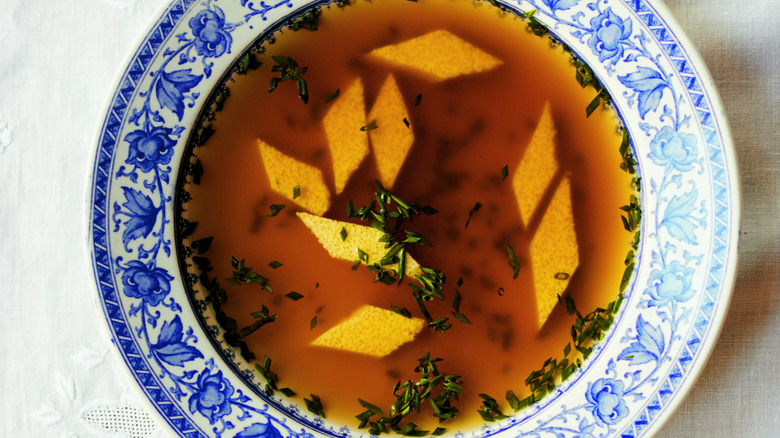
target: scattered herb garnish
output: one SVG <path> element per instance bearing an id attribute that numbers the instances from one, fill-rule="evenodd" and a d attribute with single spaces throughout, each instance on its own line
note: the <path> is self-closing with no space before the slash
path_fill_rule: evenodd
<path id="1" fill-rule="evenodd" d="M 253 271 L 253 268 L 245 266 L 245 259 L 239 260 L 232 256 L 231 260 L 231 264 L 234 270 L 232 276 L 226 280 L 232 285 L 253 284 L 259 285 L 265 290 L 271 293 L 274 293 L 267 278 Z"/>
<path id="2" fill-rule="evenodd" d="M 269 207 L 269 213 L 266 215 L 269 217 L 273 217 L 279 214 L 286 206 L 287 205 L 282 204 L 271 204 Z"/>
<path id="3" fill-rule="evenodd" d="M 277 261 L 273 261 L 267 265 L 273 269 L 276 269 L 282 266 L 283 266 L 283 264 Z"/>
<path id="4" fill-rule="evenodd" d="M 213 240 L 213 237 L 207 237 L 194 241 L 191 245 L 193 249 L 197 250 L 197 254 L 202 254 L 208 251 Z"/>
<path id="5" fill-rule="evenodd" d="M 422 98 L 422 94 L 419 94 L 415 97 L 414 106 L 419 106 L 421 102 Z"/>
<path id="6" fill-rule="evenodd" d="M 555 279 L 560 280 L 567 280 L 570 278 L 570 274 L 565 272 L 559 272 L 554 275 L 554 277 Z"/>
<path id="7" fill-rule="evenodd" d="M 312 329 L 316 327 L 317 323 L 317 317 L 316 315 L 311 319 L 310 324 L 310 329 Z"/>
<path id="8" fill-rule="evenodd" d="M 507 416 L 501 411 L 497 401 L 492 397 L 483 393 L 478 394 L 482 400 L 482 404 L 478 410 L 478 412 L 484 421 L 491 422 L 507 418 Z"/>
<path id="9" fill-rule="evenodd" d="M 513 279 L 517 279 L 521 265 L 517 260 L 513 247 L 507 244 L 507 250 L 509 257 L 509 265 L 513 271 Z"/>
<path id="10" fill-rule="evenodd" d="M 407 128 L 410 128 L 410 124 L 409 120 L 405 117 L 403 118 L 403 122 Z"/>
<path id="11" fill-rule="evenodd" d="M 499 287 L 498 290 L 498 294 L 499 296 L 503 296 L 505 293 L 505 291 L 503 287 Z"/>
<path id="12" fill-rule="evenodd" d="M 257 370 L 265 380 L 264 390 L 267 395 L 271 395 L 278 389 L 277 384 L 279 379 L 277 374 L 271 371 L 271 359 L 266 355 L 262 364 L 256 363 L 255 367 Z"/>
<path id="13" fill-rule="evenodd" d="M 299 67 L 297 62 L 293 58 L 282 56 L 272 56 L 277 65 L 275 65 L 271 68 L 271 72 L 280 73 L 280 76 L 271 78 L 269 86 L 269 92 L 274 91 L 280 82 L 291 80 L 295 81 L 297 86 L 297 90 L 301 99 L 304 103 L 308 103 L 309 98 L 308 91 L 308 85 L 303 76 L 307 72 L 307 67 Z"/>
<path id="14" fill-rule="evenodd" d="M 370 435 L 379 435 L 393 431 L 406 436 L 423 436 L 432 432 L 417 429 L 417 425 L 411 422 L 401 424 L 404 417 L 414 412 L 419 413 L 423 405 L 427 402 L 433 410 L 433 416 L 439 419 L 440 423 L 457 415 L 459 411 L 452 403 L 458 400 L 459 394 L 465 389 L 459 375 L 442 373 L 437 369 L 436 362 L 441 361 L 441 358 L 430 358 L 430 352 L 418 359 L 419 363 L 414 372 L 420 372 L 420 379 L 416 382 L 409 380 L 403 383 L 399 381 L 394 385 L 393 393 L 397 400 L 391 405 L 387 417 L 381 408 L 359 398 L 359 402 L 366 410 L 355 417 L 360 421 L 359 428 L 367 427 Z M 443 434 L 447 430 L 438 426 L 433 432 L 437 435 Z"/>
<path id="15" fill-rule="evenodd" d="M 465 226 L 465 228 L 467 228 L 470 222 L 473 215 L 481 209 L 482 205 L 480 202 L 476 202 L 475 206 L 470 210 Z"/>
<path id="16" fill-rule="evenodd" d="M 321 14 L 321 10 L 313 10 L 306 13 L 297 19 L 290 25 L 290 29 L 294 31 L 298 31 L 304 29 L 311 31 L 317 31 L 319 23 L 319 18 Z"/>
<path id="17" fill-rule="evenodd" d="M 303 296 L 303 295 L 295 291 L 292 291 L 288 293 L 284 296 L 294 301 L 297 301 L 304 297 Z"/>
<path id="18" fill-rule="evenodd" d="M 300 185 L 296 185 L 293 189 L 293 199 L 295 199 L 299 197 L 301 193 L 301 189 Z"/>
<path id="19" fill-rule="evenodd" d="M 506 179 L 507 178 L 509 173 L 508 169 L 508 165 L 505 165 L 505 166 L 501 168 L 501 177 L 502 181 Z"/>
<path id="20" fill-rule="evenodd" d="M 523 16 L 528 19 L 528 25 L 530 29 L 535 35 L 539 36 L 543 36 L 548 32 L 548 28 L 543 24 L 536 19 L 535 14 L 538 11 L 534 10 L 527 11 Z"/>
<path id="21" fill-rule="evenodd" d="M 360 130 L 361 131 L 368 131 L 373 130 L 378 128 L 378 126 L 376 120 L 374 119 L 375 120 L 371 120 L 368 124 L 361 127 Z"/>
<path id="22" fill-rule="evenodd" d="M 340 96 L 340 89 L 336 89 L 336 90 L 327 96 L 325 102 L 328 103 Z"/>
<path id="23" fill-rule="evenodd" d="M 310 394 L 311 399 L 306 399 L 304 396 L 304 401 L 308 410 L 312 413 L 321 417 L 325 419 L 325 415 L 320 397 L 314 394 Z"/>
<path id="24" fill-rule="evenodd" d="M 237 73 L 240 75 L 244 75 L 250 70 L 255 70 L 261 66 L 262 62 L 258 61 L 255 55 L 251 53 L 246 53 L 241 59 L 240 63 L 238 65 Z"/>
<path id="25" fill-rule="evenodd" d="M 269 310 L 264 304 L 261 310 L 250 314 L 256 319 L 248 326 L 241 329 L 238 333 L 238 337 L 242 339 L 245 338 L 256 331 L 261 327 L 269 323 L 274 322 L 278 318 L 278 314 L 271 315 Z"/>
<path id="26" fill-rule="evenodd" d="M 339 232 L 342 241 L 345 241 L 348 235 L 348 233 L 345 227 L 342 227 L 340 234 Z"/>

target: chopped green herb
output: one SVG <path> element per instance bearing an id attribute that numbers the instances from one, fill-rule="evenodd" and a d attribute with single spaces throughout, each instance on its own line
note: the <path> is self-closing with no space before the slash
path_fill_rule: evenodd
<path id="1" fill-rule="evenodd" d="M 414 106 L 419 106 L 421 102 L 422 98 L 422 94 L 419 94 L 415 97 Z"/>
<path id="2" fill-rule="evenodd" d="M 226 280 L 232 285 L 253 284 L 259 285 L 265 290 L 273 294 L 273 291 L 268 281 L 268 279 L 253 271 L 253 268 L 245 266 L 245 259 L 239 260 L 232 256 L 231 263 L 234 270 L 232 276 Z"/>
<path id="3" fill-rule="evenodd" d="M 340 233 L 339 232 L 342 241 L 345 241 L 348 235 L 348 233 L 344 226 L 341 230 Z"/>
<path id="4" fill-rule="evenodd" d="M 485 421 L 490 422 L 507 418 L 507 416 L 501 411 L 497 401 L 492 397 L 483 393 L 478 394 L 483 400 L 482 404 L 478 411 L 480 415 Z"/>
<path id="5" fill-rule="evenodd" d="M 310 412 L 323 418 L 325 418 L 325 415 L 320 397 L 314 394 L 310 394 L 312 400 L 304 398 L 305 403 L 307 408 Z"/>
<path id="6" fill-rule="evenodd" d="M 299 67 L 297 62 L 293 58 L 282 56 L 272 56 L 277 65 L 275 65 L 271 68 L 271 72 L 280 73 L 280 76 L 271 78 L 269 86 L 269 92 L 275 91 L 279 83 L 290 80 L 295 80 L 299 96 L 304 103 L 308 103 L 309 98 L 308 91 L 308 85 L 303 76 L 307 72 L 307 67 Z"/>
<path id="7" fill-rule="evenodd" d="M 320 285 L 320 284 L 321 283 L 317 282 L 315 284 L 315 289 L 318 289 Z"/>
<path id="8" fill-rule="evenodd" d="M 535 9 L 529 11 L 524 14 L 524 17 L 528 19 L 528 25 L 531 30 L 535 35 L 540 36 L 544 35 L 548 32 L 548 28 L 543 24 L 537 20 L 535 16 L 536 11 Z"/>
<path id="9" fill-rule="evenodd" d="M 197 254 L 202 254 L 208 251 L 213 240 L 212 236 L 194 241 L 191 245 L 193 249 L 197 250 Z"/>
<path id="10" fill-rule="evenodd" d="M 505 292 L 505 291 L 503 287 L 499 287 L 498 290 L 498 294 L 499 296 L 503 296 Z"/>
<path id="11" fill-rule="evenodd" d="M 378 128 L 378 126 L 376 120 L 374 120 L 376 119 L 372 120 L 366 125 L 361 127 L 360 130 L 363 131 L 368 131 L 373 130 Z"/>
<path id="12" fill-rule="evenodd" d="M 261 327 L 276 320 L 279 314 L 271 315 L 269 310 L 264 304 L 261 310 L 256 312 L 251 313 L 251 316 L 256 319 L 248 326 L 241 329 L 238 333 L 238 337 L 241 339 L 245 338 L 256 331 Z"/>
<path id="13" fill-rule="evenodd" d="M 394 312 L 407 318 L 411 318 L 412 316 L 409 310 L 405 308 L 401 308 L 393 305 L 391 305 L 391 310 Z"/>
<path id="14" fill-rule="evenodd" d="M 403 123 L 405 124 L 407 128 L 410 128 L 410 124 L 409 120 L 405 117 L 403 119 Z"/>
<path id="15" fill-rule="evenodd" d="M 317 31 L 319 23 L 319 18 L 321 14 L 321 10 L 314 10 L 306 13 L 302 16 L 298 18 L 290 25 L 290 29 L 297 32 L 298 31 L 304 29 L 311 31 Z"/>
<path id="16" fill-rule="evenodd" d="M 296 395 L 296 393 L 292 390 L 290 388 L 284 387 L 286 388 L 280 388 L 279 391 L 284 395 L 288 397 L 292 397 Z"/>
<path id="17" fill-rule="evenodd" d="M 465 225 L 465 228 L 467 228 L 470 222 L 473 215 L 481 209 L 482 205 L 480 202 L 477 202 L 474 207 L 473 207 L 469 213 L 468 218 Z"/>
<path id="18" fill-rule="evenodd" d="M 304 297 L 303 296 L 303 295 L 295 291 L 292 291 L 288 293 L 284 296 L 294 301 L 297 301 Z"/>
<path id="19" fill-rule="evenodd" d="M 442 421 L 455 417 L 459 412 L 453 404 L 453 400 L 457 401 L 464 388 L 463 383 L 458 375 L 448 374 L 440 372 L 435 363 L 442 360 L 438 358 L 430 359 L 430 352 L 426 354 L 418 360 L 419 364 L 414 370 L 420 374 L 419 380 L 415 382 L 408 380 L 403 383 L 399 382 L 394 385 L 393 393 L 397 400 L 391 405 L 387 417 L 381 408 L 359 398 L 360 403 L 366 410 L 355 417 L 360 421 L 359 428 L 368 427 L 368 432 L 373 435 L 378 435 L 392 431 L 407 436 L 424 436 L 431 432 L 417 429 L 417 425 L 411 422 L 405 424 L 401 424 L 404 417 L 414 412 L 419 412 L 426 401 L 433 409 L 433 416 Z M 438 426 L 431 434 L 440 435 L 444 433 L 445 429 Z"/>
<path id="20" fill-rule="evenodd" d="M 279 214 L 286 206 L 287 205 L 282 204 L 271 204 L 269 207 L 270 212 L 266 215 L 269 217 L 273 217 Z"/>
<path id="21" fill-rule="evenodd" d="M 517 279 L 521 265 L 517 260 L 513 247 L 507 244 L 507 249 L 509 257 L 509 265 L 513 270 L 513 279 Z"/>
<path id="22" fill-rule="evenodd" d="M 293 199 L 295 199 L 299 197 L 301 193 L 301 189 L 300 185 L 296 185 L 293 189 Z"/>
<path id="23" fill-rule="evenodd" d="M 317 317 L 316 315 L 311 319 L 310 324 L 310 329 L 312 329 L 316 327 L 317 323 Z"/>
<path id="24" fill-rule="evenodd" d="M 255 70 L 261 66 L 263 62 L 259 62 L 254 54 L 246 53 L 241 59 L 239 64 L 237 73 L 240 75 L 244 75 L 250 70 Z"/>
<path id="25" fill-rule="evenodd" d="M 268 266 L 274 269 L 276 269 L 282 266 L 283 266 L 283 264 L 277 261 L 272 261 Z"/>
<path id="26" fill-rule="evenodd" d="M 325 101 L 328 103 L 335 99 L 339 97 L 340 93 L 340 89 L 336 89 L 336 90 L 327 96 Z"/>
<path id="27" fill-rule="evenodd" d="M 505 165 L 505 166 L 501 168 L 501 179 L 504 180 L 508 177 L 509 172 L 508 169 L 508 165 Z"/>
<path id="28" fill-rule="evenodd" d="M 265 380 L 264 390 L 268 395 L 272 395 L 274 391 L 278 390 L 277 385 L 279 379 L 277 374 L 271 371 L 271 360 L 268 356 L 264 356 L 264 360 L 262 365 L 257 363 L 254 365 L 257 370 Z"/>
<path id="29" fill-rule="evenodd" d="M 565 272 L 559 272 L 554 275 L 554 277 L 555 279 L 560 280 L 566 280 L 570 278 L 570 274 L 569 274 Z"/>

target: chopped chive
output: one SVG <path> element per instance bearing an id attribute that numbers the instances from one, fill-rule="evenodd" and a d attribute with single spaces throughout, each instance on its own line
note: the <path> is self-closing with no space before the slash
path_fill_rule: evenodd
<path id="1" fill-rule="evenodd" d="M 336 89 L 335 91 L 330 94 L 326 97 L 326 103 L 327 103 L 339 97 L 340 91 L 340 89 Z"/>
<path id="2" fill-rule="evenodd" d="M 416 106 L 420 105 L 422 98 L 422 94 L 419 94 L 415 97 L 414 106 Z"/>
<path id="3" fill-rule="evenodd" d="M 361 127 L 360 130 L 361 131 L 368 131 L 373 130 L 378 128 L 378 126 L 376 120 L 374 119 L 375 120 L 371 120 L 368 124 Z"/>
<path id="4" fill-rule="evenodd" d="M 297 301 L 304 297 L 303 295 L 295 291 L 292 291 L 288 293 L 284 296 L 294 301 Z"/>
<path id="5" fill-rule="evenodd" d="M 409 120 L 405 117 L 403 119 L 403 123 L 405 124 L 407 128 L 410 128 L 410 124 Z"/>
<path id="6" fill-rule="evenodd" d="M 295 199 L 299 197 L 301 193 L 301 189 L 300 185 L 296 185 L 293 189 L 293 199 Z"/>
<path id="7" fill-rule="evenodd" d="M 268 266 L 274 269 L 276 269 L 282 266 L 283 266 L 283 264 L 277 261 L 270 262 Z"/>
<path id="8" fill-rule="evenodd" d="M 274 217 L 286 207 L 286 205 L 282 204 L 271 204 L 269 207 L 270 212 L 266 215 L 269 217 Z"/>
<path id="9" fill-rule="evenodd" d="M 312 329 L 316 327 L 317 323 L 317 317 L 316 315 L 311 319 L 310 324 L 310 329 Z"/>
<path id="10" fill-rule="evenodd" d="M 296 393 L 292 390 L 290 388 L 284 387 L 286 388 L 280 388 L 279 391 L 284 395 L 288 397 L 292 397 L 296 395 Z"/>
<path id="11" fill-rule="evenodd" d="M 369 262 L 369 255 L 365 252 L 359 248 L 357 250 L 359 260 L 366 264 L 370 263 Z"/>
<path id="12" fill-rule="evenodd" d="M 503 287 L 499 287 L 498 290 L 498 294 L 499 296 L 503 296 L 505 292 Z"/>
<path id="13" fill-rule="evenodd" d="M 504 180 L 508 177 L 509 172 L 508 171 L 508 165 L 505 165 L 505 166 L 501 168 L 501 179 Z"/>
<path id="14" fill-rule="evenodd" d="M 481 209 L 482 205 L 480 202 L 476 202 L 475 206 L 473 207 L 469 213 L 468 218 L 465 225 L 465 228 L 467 228 L 469 224 L 474 213 L 478 212 Z"/>
<path id="15" fill-rule="evenodd" d="M 304 398 L 307 409 L 312 413 L 321 417 L 325 418 L 325 414 L 323 410 L 323 406 L 320 397 L 314 394 L 310 394 L 312 400 Z"/>
<path id="16" fill-rule="evenodd" d="M 344 226 L 341 230 L 340 232 L 340 236 L 342 241 L 345 241 L 348 235 L 348 233 Z"/>

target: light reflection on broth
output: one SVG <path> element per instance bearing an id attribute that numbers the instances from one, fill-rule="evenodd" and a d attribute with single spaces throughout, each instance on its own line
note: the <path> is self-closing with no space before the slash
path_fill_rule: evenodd
<path id="1" fill-rule="evenodd" d="M 363 411 L 358 397 L 386 409 L 395 401 L 391 391 L 395 382 L 416 379 L 414 368 L 425 352 L 442 359 L 439 370 L 461 376 L 466 388 L 456 405 L 462 414 L 442 426 L 460 428 L 479 421 L 480 392 L 501 400 L 508 389 L 527 395 L 522 381 L 547 358 L 557 356 L 570 339 L 571 318 L 559 304 L 539 329 L 534 276 L 543 270 L 531 259 L 533 234 L 547 229 L 543 208 L 522 219 L 513 181 L 547 102 L 556 128 L 553 170 L 546 179 L 537 205 L 550 205 L 559 186 L 569 187 L 575 242 L 564 233 L 544 231 L 542 248 L 574 248 L 575 269 L 552 267 L 582 311 L 605 305 L 616 297 L 631 237 L 622 227 L 619 208 L 629 198 L 631 176 L 620 170 L 619 137 L 613 113 L 598 110 L 587 119 L 584 110 L 593 98 L 593 90 L 579 87 L 567 52 L 530 33 L 524 23 L 487 5 L 467 1 L 429 0 L 424 2 L 386 1 L 325 10 L 317 31 L 283 31 L 260 59 L 264 65 L 230 83 L 230 96 L 212 124 L 215 134 L 195 152 L 205 171 L 200 185 L 187 185 L 191 197 L 182 216 L 199 224 L 191 240 L 214 236 L 208 258 L 230 299 L 221 308 L 243 328 L 254 321 L 250 314 L 265 306 L 280 317 L 244 339 L 259 359 L 270 356 L 281 387 L 293 388 L 298 402 L 313 393 L 321 396 L 328 420 L 356 426 L 355 415 Z M 352 271 L 352 261 L 334 260 L 295 213 L 307 210 L 272 189 L 257 143 L 259 139 L 289 157 L 320 170 L 331 197 L 323 217 L 347 222 L 346 204 L 351 200 L 357 208 L 374 199 L 374 181 L 381 177 L 372 151 L 360 161 L 338 194 L 323 119 L 339 98 L 326 104 L 326 97 L 339 88 L 343 94 L 356 78 L 362 79 L 366 113 L 370 111 L 390 73 L 402 95 L 414 139 L 391 189 L 405 200 L 433 206 L 438 214 L 418 217 L 406 228 L 424 235 L 432 247 L 410 247 L 409 252 L 421 265 L 445 272 L 445 301 L 430 301 L 427 306 L 433 316 L 449 316 L 454 326 L 443 334 L 427 328 L 383 358 L 309 345 L 318 337 L 366 304 L 387 310 L 396 305 L 422 317 L 408 287 L 376 283 L 364 266 Z M 443 28 L 504 62 L 489 70 L 434 83 L 411 70 L 369 60 L 364 55 L 379 47 L 397 43 Z M 272 93 L 267 92 L 274 61 L 268 55 L 289 56 L 305 67 L 310 99 L 306 105 L 297 96 L 294 81 L 280 83 Z M 230 257 L 241 259 L 270 281 L 273 295 L 253 285 L 231 286 L 224 279 L 231 277 Z M 451 314 L 454 289 L 463 296 L 460 310 L 472 324 L 457 322 Z M 506 246 L 513 247 L 521 267 L 514 279 Z M 271 203 L 287 205 L 276 217 L 267 216 Z M 422 427 L 437 426 L 427 417 L 411 419 Z M 296 301 L 284 297 L 292 290 L 304 296 Z M 509 168 L 508 177 L 502 180 L 502 167 Z M 274 260 L 283 264 L 275 269 L 268 266 Z"/>

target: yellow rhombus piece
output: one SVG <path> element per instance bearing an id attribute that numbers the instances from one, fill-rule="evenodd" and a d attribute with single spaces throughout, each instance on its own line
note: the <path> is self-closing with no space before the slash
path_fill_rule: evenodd
<path id="1" fill-rule="evenodd" d="M 459 76 L 488 71 L 502 64 L 501 60 L 483 51 L 477 47 L 445 30 L 437 30 L 397 44 L 381 47 L 370 52 L 368 56 L 382 59 L 392 64 L 413 69 L 422 72 L 435 81 L 441 81 Z"/>
<path id="2" fill-rule="evenodd" d="M 331 257 L 352 262 L 359 260 L 358 248 L 369 256 L 368 263 L 373 264 L 382 259 L 388 250 L 384 243 L 378 240 L 384 233 L 373 227 L 338 221 L 300 212 L 298 216 L 315 235 L 320 243 L 328 252 Z M 420 265 L 407 253 L 405 260 L 405 276 L 412 278 L 423 274 Z M 341 232 L 342 228 L 346 230 L 348 236 L 342 241 Z M 398 265 L 386 265 L 386 268 L 398 269 Z"/>
<path id="3" fill-rule="evenodd" d="M 572 211 L 570 181 L 568 177 L 564 177 L 557 189 L 532 240 L 530 250 L 537 307 L 538 325 L 541 329 L 558 301 L 558 295 L 562 295 L 568 285 L 571 276 L 577 268 L 579 259 L 577 239 L 574 226 L 574 220 Z"/>
<path id="4" fill-rule="evenodd" d="M 555 144 L 554 139 L 556 131 L 552 117 L 549 102 L 544 105 L 543 112 L 531 140 L 513 177 L 513 186 L 520 210 L 521 221 L 528 223 L 531 216 L 558 168 L 558 164 L 555 157 Z"/>
<path id="5" fill-rule="evenodd" d="M 361 79 L 357 79 L 335 100 L 332 106 L 323 119 L 323 123 L 333 163 L 336 193 L 340 195 L 353 172 L 358 168 L 369 152 L 367 132 L 360 130 L 366 123 L 363 83 Z"/>
<path id="6" fill-rule="evenodd" d="M 387 188 L 392 188 L 398 174 L 414 141 L 414 135 L 411 129 L 404 123 L 404 119 L 408 119 L 408 113 L 400 90 L 392 73 L 386 79 L 368 117 L 369 120 L 376 120 L 378 128 L 368 131 L 382 184 Z"/>
<path id="7" fill-rule="evenodd" d="M 315 214 L 320 215 L 324 214 L 330 206 L 330 194 L 324 182 L 322 172 L 318 169 L 284 154 L 258 138 L 257 142 L 265 169 L 268 176 L 271 188 L 276 192 Z M 294 199 L 294 190 L 296 186 L 300 186 L 300 196 Z"/>
<path id="8" fill-rule="evenodd" d="M 402 345 L 411 341 L 424 328 L 424 320 L 417 318 L 407 318 L 392 311 L 369 305 L 365 305 L 359 309 L 348 318 L 328 330 L 315 340 L 311 345 L 326 347 L 378 357 L 386 356 Z"/>

